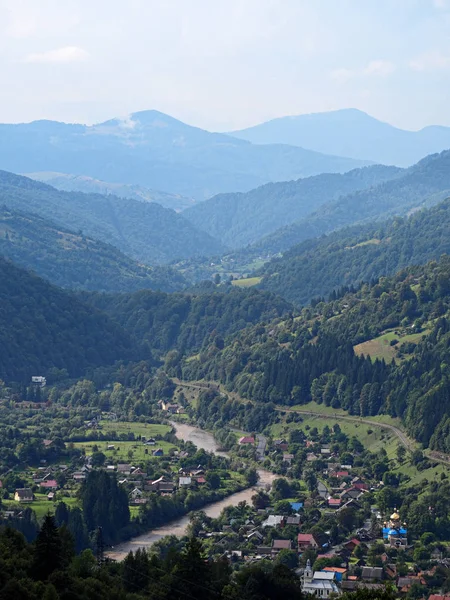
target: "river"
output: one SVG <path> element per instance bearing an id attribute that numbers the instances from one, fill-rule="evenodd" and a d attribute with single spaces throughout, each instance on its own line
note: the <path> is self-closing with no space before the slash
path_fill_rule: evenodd
<path id="1" fill-rule="evenodd" d="M 131 539 L 116 546 L 106 553 L 108 557 L 117 560 L 122 560 L 131 551 L 135 551 L 139 548 L 148 548 L 154 543 L 163 537 L 169 535 L 175 535 L 179 537 L 186 535 L 189 518 L 188 514 L 163 526 L 151 530 L 146 533 Z M 210 517 L 217 518 L 225 507 L 238 505 L 242 500 L 250 503 L 256 489 L 270 485 L 277 476 L 271 472 L 258 468 L 259 480 L 256 486 L 233 494 L 224 499 L 205 506 L 201 509 Z M 219 451 L 219 447 L 212 434 L 193 426 L 182 423 L 172 423 L 176 430 L 176 436 L 180 439 L 193 442 L 197 447 L 221 456 L 227 456 L 227 453 Z"/>

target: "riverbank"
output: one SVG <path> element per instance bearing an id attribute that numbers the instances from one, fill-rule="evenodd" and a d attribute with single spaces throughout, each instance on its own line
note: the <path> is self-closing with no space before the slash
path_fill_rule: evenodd
<path id="1" fill-rule="evenodd" d="M 116 546 L 106 553 L 107 557 L 116 560 L 123 560 L 130 551 L 135 551 L 139 548 L 149 549 L 155 542 L 168 535 L 174 535 L 181 538 L 186 535 L 189 522 L 189 513 L 164 525 L 153 529 L 144 534 L 135 537 Z M 225 498 L 207 505 L 202 509 L 210 517 L 217 518 L 226 506 L 237 506 L 241 501 L 251 502 L 251 498 L 257 490 L 271 485 L 276 475 L 263 469 L 258 469 L 259 480 L 255 486 L 246 489 L 235 493 Z M 197 447 L 213 453 L 219 456 L 228 457 L 228 453 L 220 451 L 217 443 L 212 434 L 193 426 L 182 423 L 172 423 L 176 430 L 176 436 L 180 439 L 194 443 Z"/>

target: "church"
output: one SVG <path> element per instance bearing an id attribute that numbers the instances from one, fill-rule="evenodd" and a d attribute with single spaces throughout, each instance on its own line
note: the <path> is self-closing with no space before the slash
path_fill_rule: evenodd
<path id="1" fill-rule="evenodd" d="M 317 571 L 313 572 L 310 560 L 308 560 L 303 574 L 301 578 L 301 584 L 302 592 L 320 597 L 321 598 L 328 598 L 331 594 L 336 595 L 340 595 L 340 591 L 335 581 L 335 573 L 333 572 Z"/>
<path id="2" fill-rule="evenodd" d="M 385 542 L 391 546 L 399 549 L 403 549 L 407 547 L 407 529 L 405 523 L 401 524 L 400 520 L 400 516 L 395 509 L 394 512 L 390 517 L 389 522 L 384 522 L 383 533 L 383 538 Z"/>

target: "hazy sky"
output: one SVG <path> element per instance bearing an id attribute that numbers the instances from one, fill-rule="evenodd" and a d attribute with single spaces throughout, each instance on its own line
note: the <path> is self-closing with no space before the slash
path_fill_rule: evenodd
<path id="1" fill-rule="evenodd" d="M 213 130 L 228 130 L 247 126 L 277 116 L 355 107 L 401 127 L 416 129 L 428 124 L 450 125 L 450 0 L 0 0 L 0 122 L 21 122 L 41 118 L 90 123 L 146 109 L 158 109 L 190 123 Z"/>

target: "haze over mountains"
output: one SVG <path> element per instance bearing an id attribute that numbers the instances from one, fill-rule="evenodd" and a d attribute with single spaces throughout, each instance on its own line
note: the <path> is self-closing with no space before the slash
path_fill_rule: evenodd
<path id="1" fill-rule="evenodd" d="M 377 165 L 354 170 L 344 174 L 323 174 L 294 181 L 268 184 L 245 193 L 221 194 L 184 211 L 183 215 L 198 228 L 208 232 L 231 248 L 239 248 L 255 242 L 261 238 L 316 211 L 322 204 L 326 204 L 350 193 L 371 187 L 391 179 L 402 176 L 403 172 L 400 168 Z"/>
<path id="2" fill-rule="evenodd" d="M 209 132 L 186 124 L 160 112 L 151 110 L 132 114 L 125 119 L 114 119 L 91 126 L 45 121 L 37 121 L 25 124 L 0 124 L 0 168 L 17 173 L 30 173 L 54 171 L 90 177 L 114 183 L 133 184 L 201 200 L 220 192 L 245 191 L 271 181 L 284 181 L 326 172 L 344 172 L 371 162 L 330 156 L 293 146 L 281 145 L 255 145 L 228 135 Z"/>
<path id="3" fill-rule="evenodd" d="M 356 162 L 316 153 L 289 145 L 259 145 L 192 127 L 156 111 L 148 111 L 90 126 L 48 122 L 0 126 L 0 131 L 8 135 L 0 139 L 0 161 L 15 161 L 22 171 L 28 163 L 33 179 L 0 170 L 0 253 L 62 287 L 90 291 L 131 292 L 145 288 L 170 292 L 183 290 L 220 272 L 229 275 L 252 274 L 264 261 L 293 249 L 281 263 L 269 263 L 255 275 L 264 277 L 261 285 L 299 303 L 307 300 L 316 288 L 305 281 L 293 282 L 289 272 L 293 254 L 301 262 L 294 246 L 352 225 L 363 231 L 392 216 L 403 216 L 424 207 L 433 206 L 450 195 L 450 151 L 429 155 L 408 168 L 378 164 L 355 168 L 343 173 L 325 172 Z M 243 179 L 285 176 L 294 169 L 326 171 L 288 181 L 273 181 L 247 191 L 223 193 L 204 199 L 211 189 L 242 184 Z M 374 130 L 400 132 L 355 110 L 328 113 L 327 119 L 338 124 L 360 118 Z M 201 189 L 202 202 L 191 193 L 203 177 L 214 183 Z M 328 276 L 334 287 L 349 280 L 336 265 L 336 277 Z M 148 188 L 141 181 L 149 181 L 156 174 L 160 184 Z M 189 197 L 174 189 L 182 185 L 190 188 Z M 388 150 L 391 146 L 381 135 L 379 145 Z M 325 117 L 316 114 L 311 122 L 321 122 Z M 277 265 L 283 266 L 283 275 L 277 276 Z M 350 141 L 354 126 L 348 127 Z M 370 268 L 360 274 L 363 280 Z M 324 134 L 331 142 L 334 135 Z M 54 183 L 53 187 L 38 180 Z M 201 287 L 192 289 L 204 293 Z"/>
<path id="4" fill-rule="evenodd" d="M 237 138 L 247 140 L 256 144 L 288 144 L 330 154 L 368 160 L 378 163 L 407 167 L 417 162 L 426 155 L 450 148 L 450 127 L 430 126 L 417 131 L 402 130 L 387 123 L 380 121 L 357 109 L 346 109 L 329 112 L 280 117 L 261 124 L 230 133 Z"/>
<path id="5" fill-rule="evenodd" d="M 164 207 L 173 209 L 177 212 L 195 205 L 195 200 L 176 194 L 172 194 L 156 190 L 152 190 L 140 185 L 106 182 L 83 175 L 74 175 L 65 173 L 49 172 L 38 172 L 36 173 L 26 173 L 25 176 L 42 182 L 63 191 L 78 191 L 86 193 L 95 193 L 105 195 L 111 194 L 118 197 L 157 203 Z"/>

